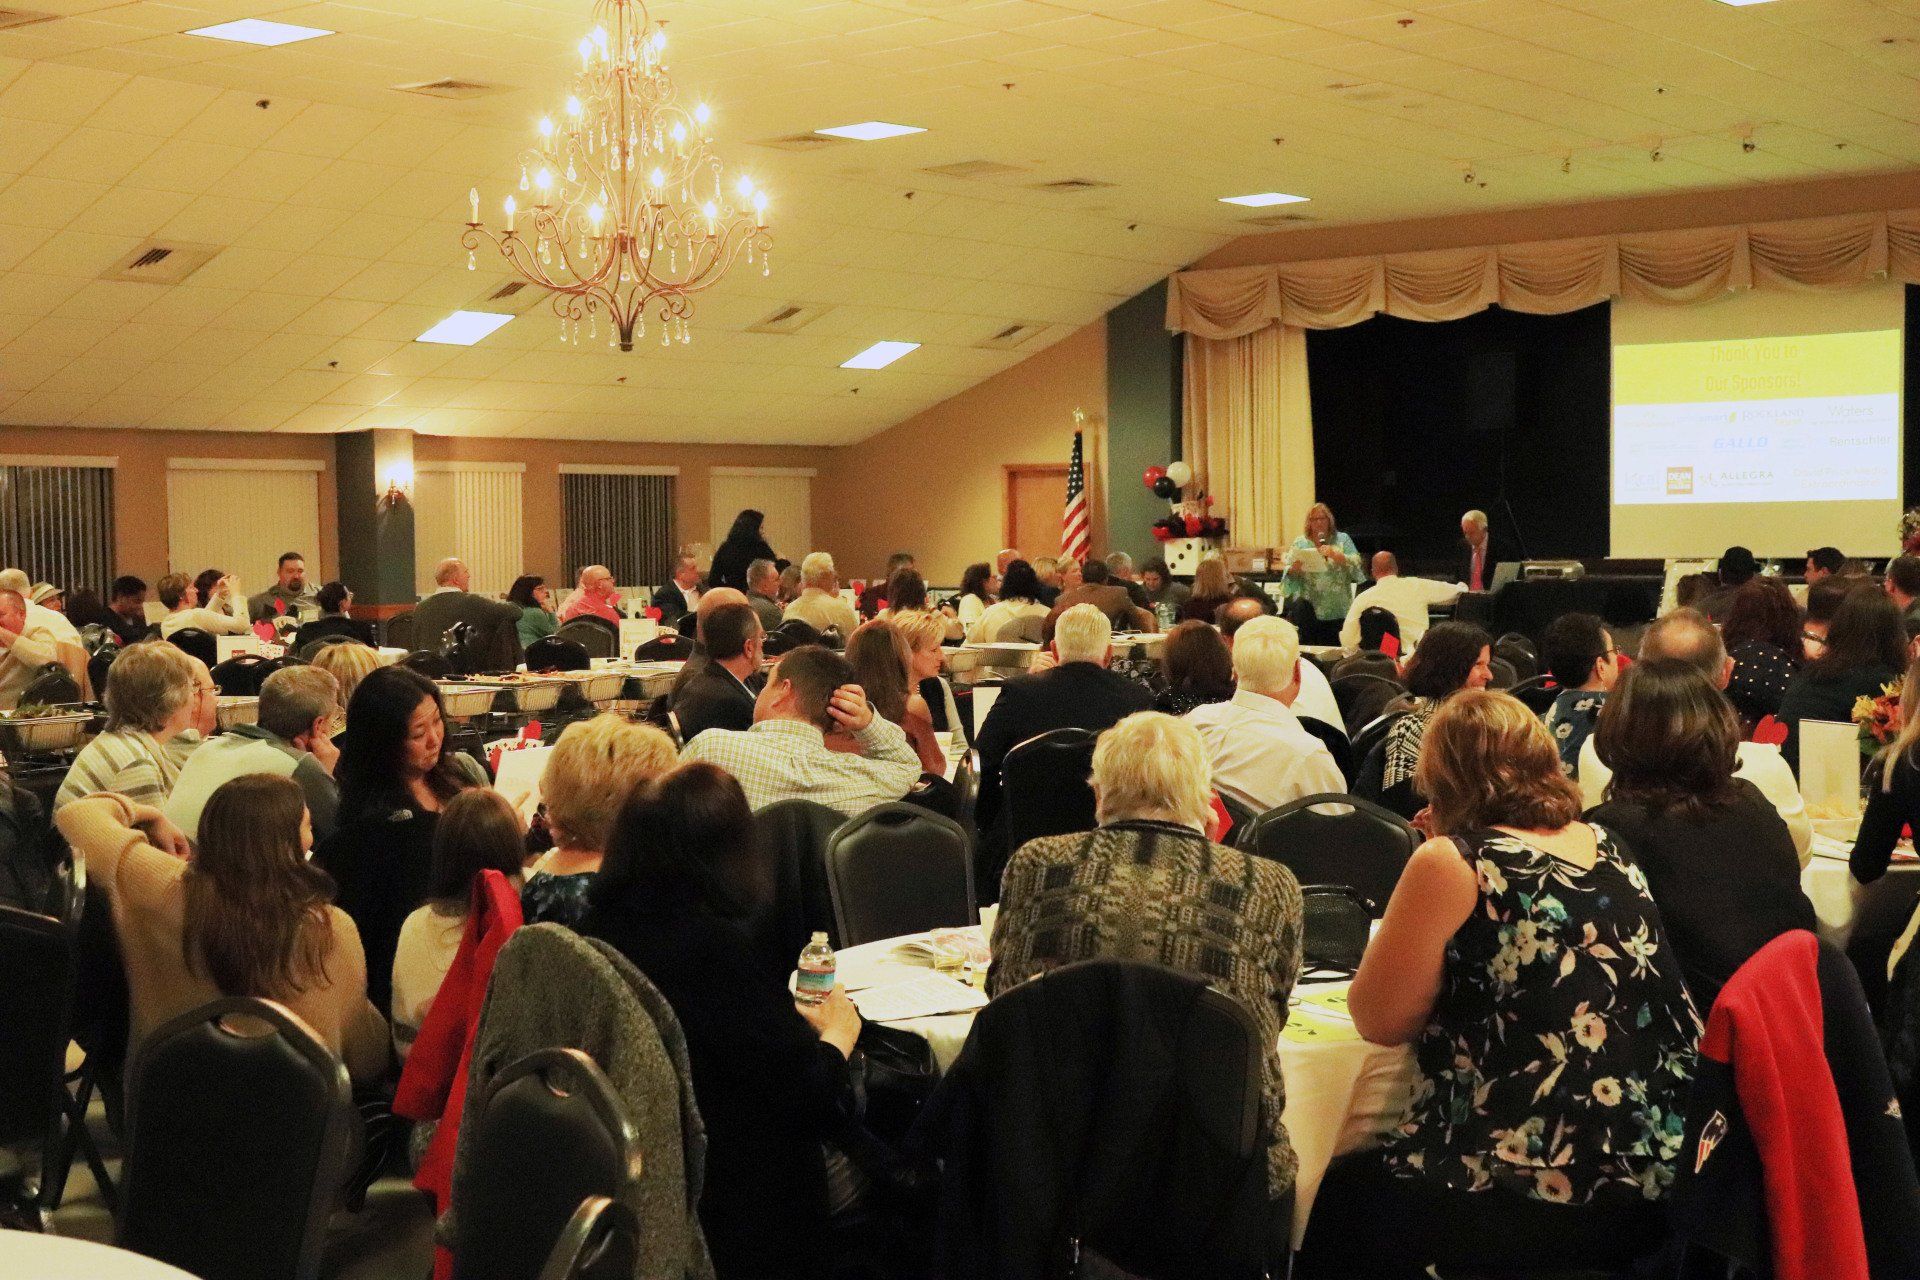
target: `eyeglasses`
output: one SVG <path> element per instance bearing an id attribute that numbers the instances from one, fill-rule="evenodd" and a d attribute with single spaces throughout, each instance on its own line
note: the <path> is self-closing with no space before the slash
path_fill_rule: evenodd
<path id="1" fill-rule="evenodd" d="M 219 692 L 218 686 L 213 684 L 200 684 L 196 683 L 194 687 L 194 692 L 198 695 L 217 695 Z"/>

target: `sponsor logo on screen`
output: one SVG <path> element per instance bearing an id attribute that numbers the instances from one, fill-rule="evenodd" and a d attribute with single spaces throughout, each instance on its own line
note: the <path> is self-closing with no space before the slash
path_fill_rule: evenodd
<path id="1" fill-rule="evenodd" d="M 1666 472 L 1665 490 L 1668 495 L 1691 495 L 1694 491 L 1694 469 L 1689 467 L 1667 467 Z"/>

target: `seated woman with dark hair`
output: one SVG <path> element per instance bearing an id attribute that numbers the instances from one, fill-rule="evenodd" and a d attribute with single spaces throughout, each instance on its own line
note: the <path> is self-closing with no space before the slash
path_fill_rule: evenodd
<path id="1" fill-rule="evenodd" d="M 1180 623 L 1167 633 L 1161 657 L 1161 672 L 1166 687 L 1158 696 L 1154 709 L 1175 716 L 1181 716 L 1199 706 L 1231 700 L 1236 691 L 1231 651 L 1218 629 L 1208 623 L 1189 620 Z"/>
<path id="2" fill-rule="evenodd" d="M 860 1032 L 862 1018 L 839 985 L 820 1006 L 799 1006 L 783 983 L 767 974 L 748 936 L 748 925 L 773 893 L 767 868 L 759 858 L 747 799 L 734 778 L 714 765 L 690 763 L 634 790 L 618 817 L 581 931 L 618 949 L 662 992 L 680 1020 L 707 1139 L 706 1181 L 699 1211 L 716 1270 L 721 1277 L 809 1278 L 829 1273 L 829 1220 L 858 1199 L 844 1157 L 831 1148 L 852 1092 L 847 1066 Z"/>
<path id="3" fill-rule="evenodd" d="M 1722 641 L 1734 665 L 1725 693 L 1749 726 L 1766 716 L 1778 713 L 1788 683 L 1800 667 L 1802 616 L 1786 584 L 1773 577 L 1755 576 L 1735 592 L 1722 632 Z"/>
<path id="4" fill-rule="evenodd" d="M 1865 580 L 1846 595 L 1835 614 L 1827 634 L 1824 650 L 1789 681 L 1781 700 L 1778 718 L 1789 730 L 1781 754 L 1798 771 L 1799 726 L 1802 719 L 1848 722 L 1857 699 L 1878 697 L 1888 685 L 1898 680 L 1907 665 L 1907 642 L 1899 608 L 1879 587 Z"/>
<path id="5" fill-rule="evenodd" d="M 1696 1007 L 1705 1012 L 1737 967 L 1780 933 L 1816 927 L 1813 909 L 1801 888 L 1799 860 L 1793 840 L 1777 809 L 1747 780 L 1735 777 L 1741 727 L 1727 699 L 1690 663 L 1660 660 L 1638 663 L 1623 676 L 1603 710 L 1595 737 L 1596 752 L 1613 773 L 1605 802 L 1590 811 L 1591 820 L 1618 835 L 1647 878 Z"/>
<path id="6" fill-rule="evenodd" d="M 1429 723 L 1443 702 L 1465 689 L 1484 689 L 1491 680 L 1491 636 L 1471 623 L 1447 621 L 1430 628 L 1403 669 L 1403 679 L 1411 699 L 1410 709 L 1393 723 L 1384 741 L 1361 763 L 1354 793 L 1375 801 L 1411 820 L 1425 803 L 1414 779 L 1423 737 Z"/>
<path id="7" fill-rule="evenodd" d="M 934 734 L 931 712 L 914 675 L 913 651 L 906 637 L 886 617 L 862 624 L 847 641 L 846 657 L 875 714 L 900 726 L 919 757 L 922 770 L 937 777 L 945 776 L 946 756 Z M 827 738 L 827 744 L 835 750 L 858 752 L 858 745 L 850 734 L 838 731 Z M 920 609 L 918 616 L 933 616 Z"/>
<path id="8" fill-rule="evenodd" d="M 551 591 L 539 575 L 521 575 L 510 587 L 506 597 L 507 601 L 519 605 L 522 611 L 516 629 L 523 650 L 538 640 L 554 634 L 558 625 Z"/>
<path id="9" fill-rule="evenodd" d="M 1429 799 L 1428 838 L 1408 862 L 1349 991 L 1349 1010 L 1360 1035 L 1379 1045 L 1413 1044 L 1421 1073 L 1407 1118 L 1381 1149 L 1336 1161 L 1319 1189 L 1297 1270 L 1301 1276 L 1399 1280 L 1435 1274 L 1627 1269 L 1635 1258 L 1658 1249 L 1667 1229 L 1661 1202 L 1674 1180 L 1700 1027 L 1644 876 L 1604 828 L 1580 822 L 1580 797 L 1540 719 L 1510 694 L 1467 689 L 1444 701 L 1426 726 L 1417 786 Z"/>
<path id="10" fill-rule="evenodd" d="M 1016 559 L 1009 564 L 1003 577 L 999 599 L 984 610 L 980 618 L 968 631 L 966 638 L 970 644 L 989 644 L 1002 639 L 1007 629 L 1030 625 L 1032 641 L 1038 641 L 1049 607 L 1041 602 L 1042 588 L 1036 573 L 1029 561 Z"/>
<path id="11" fill-rule="evenodd" d="M 321 616 L 300 625 L 293 641 L 293 652 L 297 654 L 314 641 L 330 638 L 342 638 L 373 647 L 376 643 L 372 623 L 352 618 L 349 613 L 353 595 L 342 582 L 332 581 L 320 587 L 316 597 Z"/>

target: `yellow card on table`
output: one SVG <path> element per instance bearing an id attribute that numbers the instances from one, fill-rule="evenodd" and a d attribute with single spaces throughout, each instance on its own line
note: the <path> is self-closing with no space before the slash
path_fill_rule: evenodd
<path id="1" fill-rule="evenodd" d="M 1359 1034 L 1351 1021 L 1308 1012 L 1304 1006 L 1293 1010 L 1282 1033 L 1284 1039 L 1301 1044 L 1348 1042 L 1360 1039 Z"/>

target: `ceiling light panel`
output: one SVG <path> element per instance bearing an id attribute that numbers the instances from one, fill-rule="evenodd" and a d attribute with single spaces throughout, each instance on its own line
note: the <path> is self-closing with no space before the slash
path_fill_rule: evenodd
<path id="1" fill-rule="evenodd" d="M 819 129 L 815 131 L 823 135 L 861 141 L 872 141 L 926 132 L 922 127 L 875 121 Z"/>
<path id="2" fill-rule="evenodd" d="M 449 345 L 472 346 L 510 322 L 514 316 L 488 312 L 460 310 L 455 312 L 417 337 L 418 342 Z"/>
<path id="3" fill-rule="evenodd" d="M 839 366 L 846 369 L 867 370 L 884 368 L 922 345 L 916 342 L 894 341 L 880 341 Z"/>
<path id="4" fill-rule="evenodd" d="M 329 30 L 259 19 L 249 18 L 188 30 L 185 34 L 264 47 L 275 47 L 336 34 Z"/>
<path id="5" fill-rule="evenodd" d="M 1309 197 L 1275 192 L 1266 192 L 1237 196 L 1220 198 L 1221 202 L 1255 208 L 1287 204 L 1308 202 Z"/>

